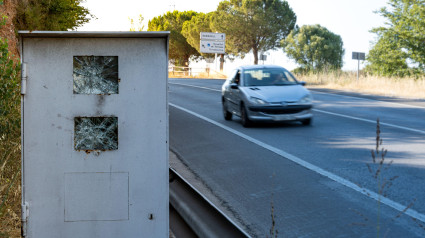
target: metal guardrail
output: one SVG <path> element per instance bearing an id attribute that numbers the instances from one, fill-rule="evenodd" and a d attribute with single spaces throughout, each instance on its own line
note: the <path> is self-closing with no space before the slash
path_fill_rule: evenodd
<path id="1" fill-rule="evenodd" d="M 193 187 L 174 170 L 170 168 L 169 172 L 170 180 L 170 227 L 176 238 L 187 237 L 218 238 L 239 238 L 237 237 L 246 238 L 251 237 L 240 228 L 223 213 Z"/>

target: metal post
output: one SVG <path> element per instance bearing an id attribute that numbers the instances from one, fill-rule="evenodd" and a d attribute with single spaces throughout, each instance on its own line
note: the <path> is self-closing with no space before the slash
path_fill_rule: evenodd
<path id="1" fill-rule="evenodd" d="M 214 60 L 215 64 L 214 67 L 215 65 L 215 70 L 218 71 L 217 68 L 218 68 L 217 65 L 217 53 L 215 53 L 215 60 L 214 58 L 215 62 Z"/>
<path id="2" fill-rule="evenodd" d="M 361 52 L 352 52 L 352 59 L 357 60 L 358 60 L 357 76 L 357 81 L 359 81 L 359 72 L 360 60 L 365 60 L 365 53 Z"/>
<path id="3" fill-rule="evenodd" d="M 357 81 L 359 81 L 359 65 L 360 59 L 358 59 L 358 63 L 357 76 Z"/>

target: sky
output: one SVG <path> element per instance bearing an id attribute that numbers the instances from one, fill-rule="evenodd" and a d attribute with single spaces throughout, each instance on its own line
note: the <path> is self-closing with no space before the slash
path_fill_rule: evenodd
<path id="1" fill-rule="evenodd" d="M 296 14 L 298 26 L 319 24 L 325 27 L 333 33 L 341 36 L 343 41 L 345 52 L 343 70 L 352 71 L 356 71 L 358 66 L 357 60 L 352 60 L 352 52 L 363 52 L 368 53 L 377 35 L 369 32 L 373 28 L 385 25 L 385 19 L 374 12 L 387 5 L 388 0 L 287 0 L 290 6 Z M 131 28 L 130 18 L 137 20 L 140 13 L 145 18 L 144 22 L 145 30 L 147 30 L 148 21 L 154 17 L 162 15 L 168 11 L 176 10 L 181 11 L 190 10 L 207 13 L 215 10 L 221 0 L 157 0 L 153 1 L 135 0 L 85 0 L 82 5 L 98 18 L 77 29 L 79 31 L 127 31 Z M 265 52 L 268 56 L 264 64 L 274 64 L 279 65 L 291 70 L 297 67 L 296 63 L 292 60 L 287 58 L 282 50 Z M 249 54 L 243 59 L 225 63 L 225 71 L 229 71 L 233 68 L 240 65 L 253 64 L 253 54 Z M 191 63 L 191 67 L 202 67 L 206 65 L 205 61 L 197 63 Z M 364 62 L 360 61 L 360 68 L 364 67 Z M 218 67 L 218 63 L 212 66 L 212 69 Z M 264 63 L 260 61 L 259 64 Z"/>

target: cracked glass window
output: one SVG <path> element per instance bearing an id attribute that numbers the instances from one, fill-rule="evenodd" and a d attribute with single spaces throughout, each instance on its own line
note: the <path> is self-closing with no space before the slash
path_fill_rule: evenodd
<path id="1" fill-rule="evenodd" d="M 73 56 L 73 75 L 74 81 L 73 88 L 74 94 L 118 94 L 118 56 Z"/>
<path id="2" fill-rule="evenodd" d="M 74 140 L 75 144 L 75 150 L 118 150 L 118 117 L 74 117 L 75 129 L 75 136 Z"/>

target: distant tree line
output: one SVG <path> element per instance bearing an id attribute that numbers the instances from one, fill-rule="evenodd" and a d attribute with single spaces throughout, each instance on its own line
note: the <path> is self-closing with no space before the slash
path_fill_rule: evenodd
<path id="1" fill-rule="evenodd" d="M 190 58 L 197 59 L 211 57 L 211 54 L 200 54 L 200 32 L 220 32 L 226 34 L 226 48 L 227 58 L 242 57 L 251 52 L 254 57 L 254 64 L 258 64 L 259 54 L 268 50 L 280 48 L 300 66 L 299 70 L 303 72 L 341 69 L 343 65 L 344 48 L 342 38 L 338 35 L 319 25 L 306 25 L 300 27 L 296 25 L 296 15 L 285 0 L 226 0 L 219 3 L 217 10 L 209 13 L 183 12 L 174 11 L 150 20 L 148 30 L 171 30 L 170 45 L 170 60 L 179 65 L 186 65 Z M 423 75 L 425 71 L 425 12 L 425 0 L 388 0 L 388 7 L 382 8 L 376 12 L 387 19 L 386 26 L 374 28 L 370 31 L 377 34 L 377 39 L 367 57 L 367 64 L 365 71 L 372 74 L 387 76 L 400 76 Z M 171 49 L 180 50 L 185 49 L 185 52 L 175 52 L 171 53 Z"/>
<path id="2" fill-rule="evenodd" d="M 177 65 L 187 65 L 189 59 L 198 59 L 212 57 L 212 54 L 200 54 L 200 32 L 218 32 L 226 34 L 226 56 L 230 58 L 239 57 L 243 58 L 247 53 L 252 53 L 254 57 L 253 64 L 258 64 L 260 53 L 281 48 L 303 68 L 308 69 L 320 70 L 326 67 L 339 70 L 342 66 L 342 57 L 344 53 L 341 37 L 320 26 L 304 26 L 300 28 L 296 26 L 296 14 L 285 0 L 226 0 L 219 3 L 217 10 L 209 13 L 199 13 L 191 11 L 185 12 L 172 11 L 154 18 L 148 23 L 148 31 L 170 31 L 170 60 Z M 295 50 L 300 47 L 309 48 L 305 50 Z"/>
<path id="3" fill-rule="evenodd" d="M 213 55 L 200 53 L 200 32 L 220 32 L 226 34 L 226 58 L 242 57 L 251 52 L 254 57 L 253 63 L 257 64 L 261 53 L 269 50 L 282 49 L 288 57 L 294 60 L 303 71 L 342 69 L 344 50 L 342 40 L 340 36 L 319 25 L 308 25 L 300 27 L 296 25 L 296 15 L 286 0 L 225 0 L 219 3 L 217 10 L 209 13 L 200 13 L 192 11 L 181 12 L 177 11 L 168 12 L 149 21 L 147 31 L 170 31 L 170 59 L 175 65 L 186 66 L 191 58 L 195 60 L 211 57 Z M 377 13 L 384 17 L 387 21 L 385 26 L 374 28 L 370 31 L 377 34 L 377 39 L 367 57 L 366 71 L 373 74 L 388 76 L 402 76 L 423 75 L 425 71 L 425 8 L 425 0 L 388 0 L 388 6 L 379 9 Z M 94 16 L 85 8 L 80 5 L 83 0 L 18 0 L 16 5 L 17 13 L 14 21 L 17 30 L 74 30 L 78 27 L 90 21 Z"/>

